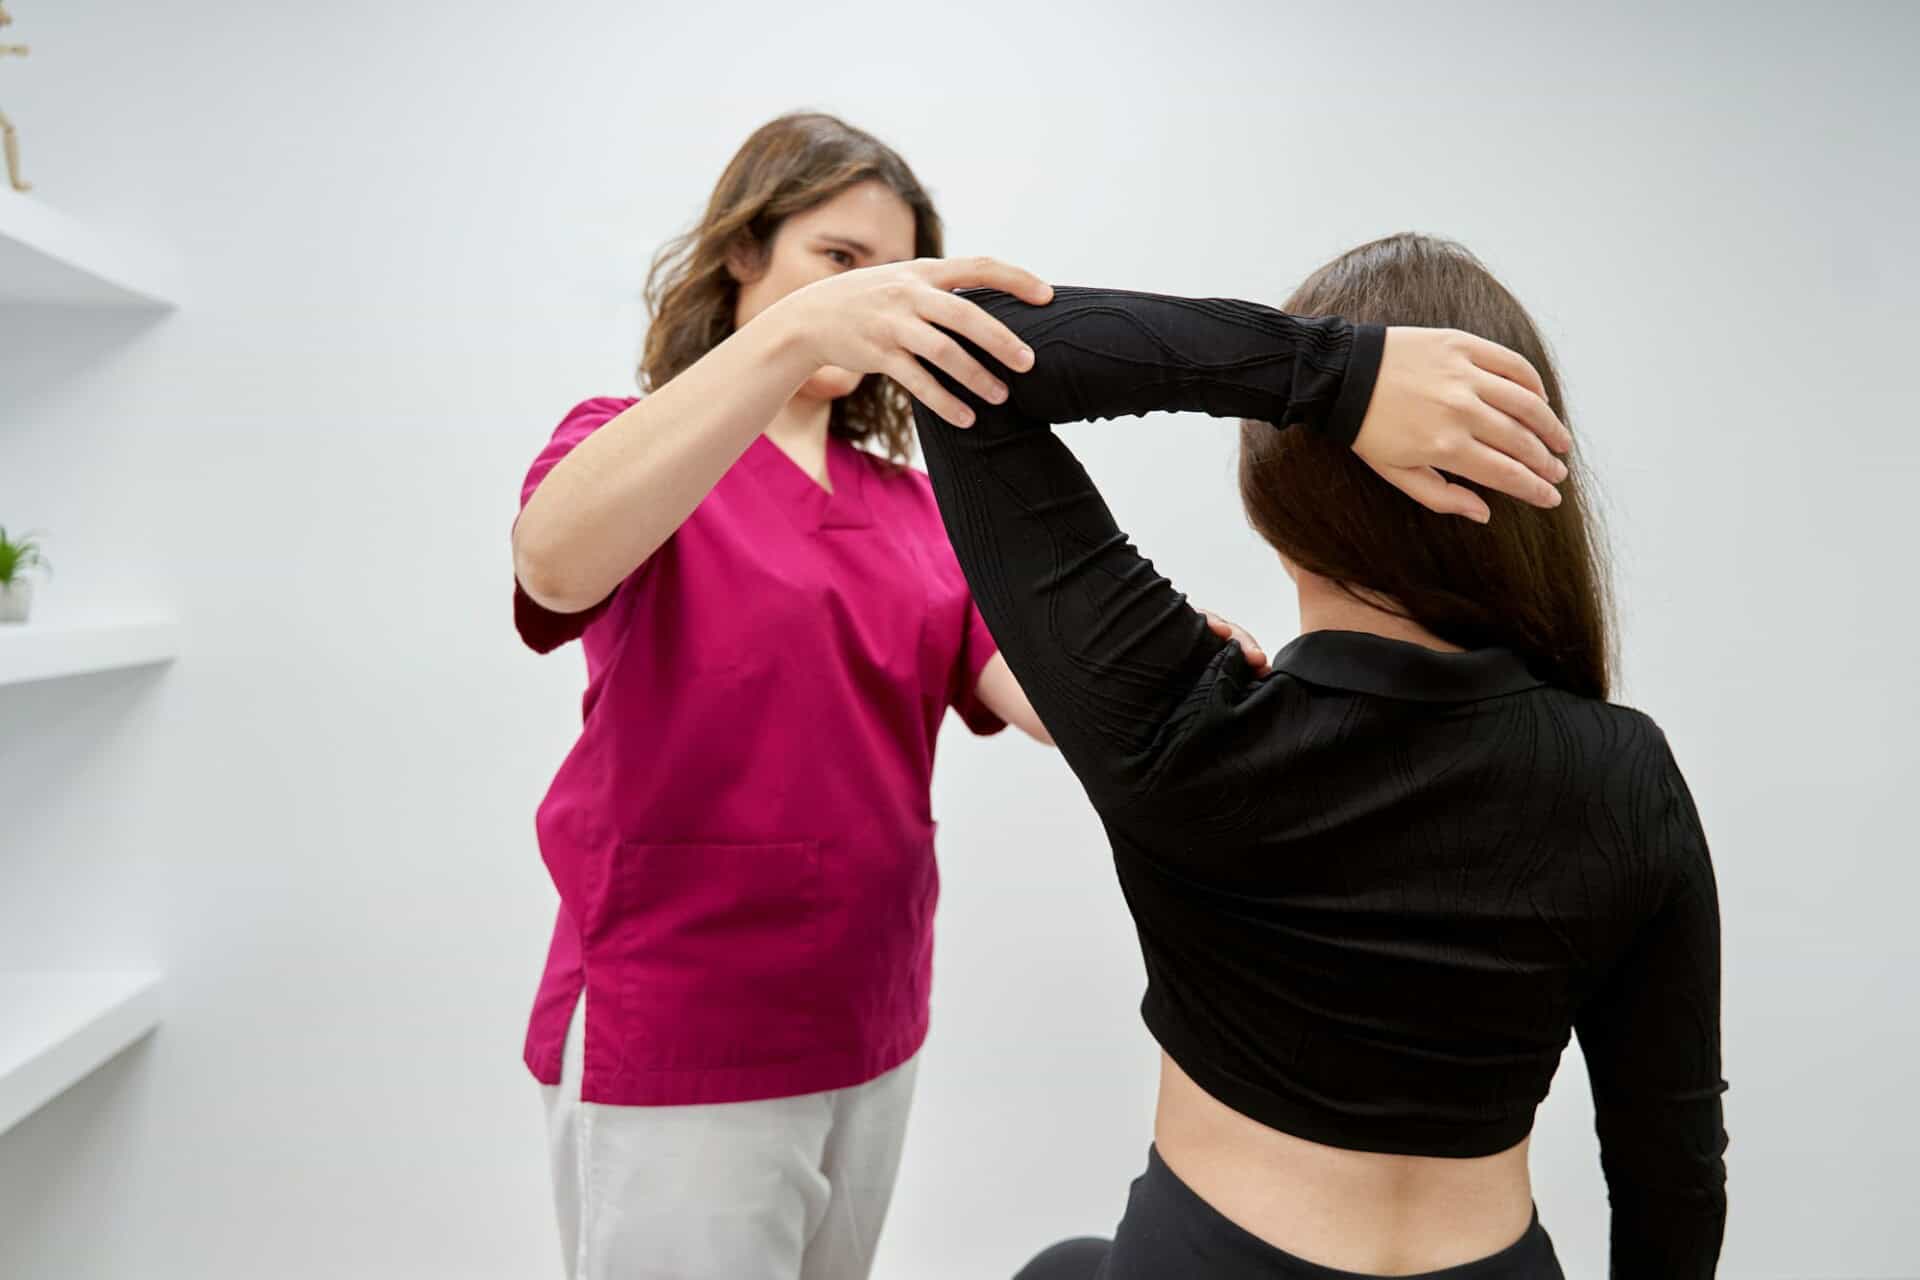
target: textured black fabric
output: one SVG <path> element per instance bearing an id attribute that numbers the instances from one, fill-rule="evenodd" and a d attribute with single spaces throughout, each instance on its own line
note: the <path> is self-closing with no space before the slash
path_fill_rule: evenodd
<path id="1" fill-rule="evenodd" d="M 1103 820 L 1146 961 L 1145 1019 L 1162 1046 L 1209 1093 L 1247 1116 L 1312 1140 L 1352 1149 L 1462 1157 L 1500 1152 L 1527 1134 L 1573 1029 L 1587 1058 L 1610 1197 L 1615 1276 L 1711 1276 L 1725 1219 L 1719 1016 L 1719 922 L 1714 872 L 1693 803 L 1660 729 L 1642 713 L 1545 685 L 1505 650 L 1450 654 L 1359 632 L 1310 632 L 1282 650 L 1262 678 L 1131 545 L 1051 423 L 1173 409 L 1253 417 L 1351 437 L 1371 390 L 1346 384 L 1356 331 L 1339 320 L 1297 320 L 1254 304 L 1063 288 L 1044 309 L 989 291 L 971 295 L 1035 348 L 1036 369 L 1007 378 L 1011 401 L 989 406 L 952 384 L 979 416 L 967 431 L 916 411 L 933 487 L 974 596 L 1009 663 Z"/>
<path id="2" fill-rule="evenodd" d="M 1035 1257 L 1015 1275 L 1014 1280 L 1170 1280 L 1175 1277 L 1206 1277 L 1210 1280 L 1369 1280 L 1358 1273 L 1326 1267 L 1270 1245 L 1218 1213 L 1190 1188 L 1150 1148 L 1148 1169 L 1133 1182 L 1126 1211 L 1112 1241 L 1084 1237 L 1056 1244 Z M 1491 1255 L 1451 1267 L 1403 1276 L 1400 1280 L 1564 1280 L 1564 1273 L 1537 1211 L 1519 1239 Z"/>

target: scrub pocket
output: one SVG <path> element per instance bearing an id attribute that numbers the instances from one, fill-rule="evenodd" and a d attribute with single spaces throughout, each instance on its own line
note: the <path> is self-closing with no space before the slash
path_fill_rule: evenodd
<path id="1" fill-rule="evenodd" d="M 759 844 L 622 843 L 609 877 L 605 926 L 589 964 L 609 979 L 630 1069 L 661 1070 L 767 1066 L 818 1056 L 820 1049 L 816 964 L 822 904 L 821 852 L 816 841 Z"/>

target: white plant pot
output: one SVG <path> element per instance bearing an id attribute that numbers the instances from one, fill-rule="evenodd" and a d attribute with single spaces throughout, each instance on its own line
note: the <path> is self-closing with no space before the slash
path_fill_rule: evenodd
<path id="1" fill-rule="evenodd" d="M 22 577 L 8 584 L 0 585 L 0 623 L 24 623 L 29 619 L 33 585 L 32 580 Z"/>

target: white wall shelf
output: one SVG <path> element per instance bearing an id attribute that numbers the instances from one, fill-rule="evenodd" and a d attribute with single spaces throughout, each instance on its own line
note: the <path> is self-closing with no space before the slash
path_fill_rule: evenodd
<path id="1" fill-rule="evenodd" d="M 30 196 L 0 188 L 0 306 L 23 303 L 165 308 L 176 306 L 182 293 L 178 266 L 164 253 L 104 234 Z"/>
<path id="2" fill-rule="evenodd" d="M 22 624 L 0 624 L 0 686 L 169 662 L 179 654 L 179 624 L 161 617 L 77 622 L 29 622 Z"/>
<path id="3" fill-rule="evenodd" d="M 14 973 L 0 973 L 0 1134 L 150 1032 L 159 1022 L 162 985 L 160 976 L 152 973 Z"/>

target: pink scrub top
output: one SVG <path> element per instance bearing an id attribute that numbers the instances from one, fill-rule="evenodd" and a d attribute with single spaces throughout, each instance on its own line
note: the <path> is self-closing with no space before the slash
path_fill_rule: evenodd
<path id="1" fill-rule="evenodd" d="M 925 473 L 884 461 L 836 438 L 828 444 L 829 494 L 767 438 L 759 436 L 682 526 L 602 604 L 582 614 L 553 614 L 516 589 L 515 620 L 523 640 L 541 653 L 581 636 L 588 670 L 582 731 L 539 808 L 536 833 L 561 903 L 525 1044 L 525 1063 L 540 1082 L 559 1083 L 565 1030 L 579 994 L 585 990 L 584 1101 L 626 1105 L 703 1104 L 795 1095 L 861 1084 L 909 1059 L 927 1034 L 936 871 L 930 785 L 937 733 L 950 705 L 981 735 L 1005 727 L 975 696 L 978 673 L 997 650 L 952 553 Z M 600 397 L 570 411 L 525 477 L 522 505 L 561 457 L 634 400 Z"/>

